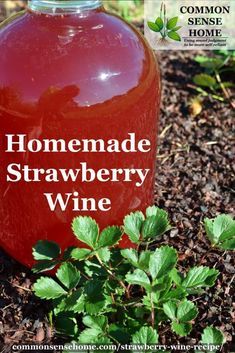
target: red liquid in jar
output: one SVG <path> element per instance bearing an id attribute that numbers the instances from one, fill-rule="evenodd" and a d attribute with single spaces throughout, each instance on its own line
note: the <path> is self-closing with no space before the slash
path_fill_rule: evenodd
<path id="1" fill-rule="evenodd" d="M 101 229 L 111 224 L 122 224 L 123 217 L 131 211 L 142 210 L 153 203 L 153 187 L 154 181 L 158 107 L 160 98 L 159 73 L 153 54 L 142 36 L 132 27 L 119 18 L 100 8 L 80 14 L 53 15 L 28 12 L 24 13 L 0 28 L 0 148 L 1 154 L 0 177 L 0 245 L 11 255 L 25 265 L 32 265 L 32 246 L 40 239 L 56 240 L 64 248 L 76 243 L 70 227 L 73 217 L 80 215 L 89 215 L 95 218 Z M 97 181 L 84 183 L 68 181 L 50 182 L 27 182 L 23 180 L 15 183 L 6 181 L 7 166 L 12 163 L 27 165 L 31 168 L 74 168 L 80 168 L 80 162 L 86 162 L 88 167 L 95 169 L 130 168 L 151 169 L 143 185 L 138 187 L 132 182 L 101 182 Z M 31 139 L 63 139 L 67 141 L 74 139 L 117 139 L 121 141 L 129 137 L 128 133 L 135 133 L 137 142 L 141 139 L 149 139 L 151 143 L 151 151 L 147 153 L 136 152 L 126 153 L 71 153 L 21 152 L 6 153 L 6 134 L 25 134 L 27 141 Z M 58 207 L 52 212 L 43 193 L 63 194 L 78 191 L 80 197 L 100 199 L 105 197 L 111 199 L 112 209 L 107 212 L 98 211 L 74 212 L 71 201 L 64 212 Z M 131 246 L 130 242 L 124 237 L 120 246 Z"/>

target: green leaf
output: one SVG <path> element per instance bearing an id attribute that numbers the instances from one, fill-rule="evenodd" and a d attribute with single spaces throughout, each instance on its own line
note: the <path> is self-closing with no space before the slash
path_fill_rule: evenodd
<path id="1" fill-rule="evenodd" d="M 143 270 L 146 271 L 149 269 L 149 265 L 150 257 L 152 253 L 152 252 L 147 250 L 145 251 L 141 251 L 139 258 L 139 260 L 138 267 Z"/>
<path id="2" fill-rule="evenodd" d="M 173 289 L 168 292 L 161 297 L 161 301 L 165 301 L 174 299 L 178 299 L 180 300 L 186 297 L 187 293 L 186 290 L 180 287 L 179 288 Z"/>
<path id="3" fill-rule="evenodd" d="M 176 315 L 177 307 L 176 303 L 172 301 L 170 301 L 168 302 L 163 304 L 163 310 L 166 315 L 173 321 L 176 319 Z"/>
<path id="4" fill-rule="evenodd" d="M 204 221 L 204 225 L 206 232 L 207 235 L 212 244 L 216 244 L 218 240 L 216 239 L 215 238 L 213 232 L 213 220 L 211 220 L 207 218 L 205 218 Z"/>
<path id="5" fill-rule="evenodd" d="M 222 214 L 221 214 L 214 219 L 213 224 L 213 233 L 215 238 L 220 240 L 221 241 L 229 239 L 233 237 L 235 237 L 235 221 L 230 215 Z"/>
<path id="6" fill-rule="evenodd" d="M 160 32 L 160 28 L 159 27 L 156 23 L 149 21 L 148 20 L 147 24 L 150 29 L 155 32 Z"/>
<path id="7" fill-rule="evenodd" d="M 181 37 L 180 36 L 176 31 L 172 30 L 171 31 L 167 33 L 168 37 L 172 39 L 173 40 L 177 41 L 181 41 Z"/>
<path id="8" fill-rule="evenodd" d="M 177 261 L 177 254 L 176 250 L 171 247 L 167 246 L 163 246 L 157 249 L 156 249 L 154 253 L 150 256 L 149 269 L 151 275 L 153 279 L 154 280 L 168 274 L 175 266 Z"/>
<path id="9" fill-rule="evenodd" d="M 133 335 L 132 336 L 132 343 L 138 344 L 157 344 L 158 342 L 158 335 L 156 330 L 155 330 L 151 327 L 143 326 L 145 327 L 143 327 Z"/>
<path id="10" fill-rule="evenodd" d="M 235 248 L 235 221 L 230 215 L 222 214 L 216 217 L 217 218 L 211 219 L 205 218 L 204 220 L 204 224 L 207 236 L 213 245 L 216 245 L 222 249 L 227 250 L 234 250 Z"/>
<path id="11" fill-rule="evenodd" d="M 69 314 L 63 313 L 59 313 L 55 318 L 55 322 L 56 330 L 62 334 L 67 336 L 74 337 L 78 332 L 78 328 L 77 324 L 76 319 Z"/>
<path id="12" fill-rule="evenodd" d="M 51 278 L 47 277 L 40 277 L 36 282 L 33 287 L 36 295 L 41 298 L 44 299 L 48 299 L 46 300 L 58 298 L 62 296 L 67 294 L 67 292 L 55 281 Z"/>
<path id="13" fill-rule="evenodd" d="M 172 29 L 172 30 L 176 32 L 177 31 L 181 28 L 183 27 L 181 26 L 177 26 Z"/>
<path id="14" fill-rule="evenodd" d="M 147 219 L 149 218 L 154 219 L 151 217 L 155 216 L 157 227 L 155 230 L 155 232 L 154 236 L 159 236 L 161 235 L 170 229 L 171 229 L 170 223 L 168 218 L 168 214 L 166 211 L 159 208 L 155 206 L 151 206 L 146 209 L 146 215 Z"/>
<path id="15" fill-rule="evenodd" d="M 58 264 L 59 264 L 59 261 L 55 260 L 40 260 L 39 262 L 35 264 L 32 268 L 32 272 L 34 273 L 38 273 L 51 270 Z"/>
<path id="16" fill-rule="evenodd" d="M 189 323 L 178 323 L 174 321 L 171 326 L 173 332 L 174 332 L 180 336 L 182 336 L 180 337 L 186 336 L 190 333 L 192 329 L 192 325 Z"/>
<path id="17" fill-rule="evenodd" d="M 60 248 L 57 243 L 53 242 L 54 241 L 43 240 L 39 240 L 33 248 L 33 256 L 35 260 L 52 260 L 58 257 L 61 251 Z"/>
<path id="18" fill-rule="evenodd" d="M 75 266 L 68 262 L 63 262 L 57 271 L 56 274 L 57 277 L 64 286 L 70 290 L 71 289 L 75 288 L 78 284 L 80 280 L 80 273 L 76 268 Z"/>
<path id="19" fill-rule="evenodd" d="M 185 300 L 179 304 L 177 311 L 177 319 L 182 323 L 184 323 L 193 320 L 198 314 L 198 310 L 194 303 L 188 300 Z"/>
<path id="20" fill-rule="evenodd" d="M 98 280 L 93 279 L 85 283 L 84 289 L 85 299 L 85 311 L 89 314 L 93 315 L 98 313 L 104 308 L 108 305 L 104 296 L 104 282 L 100 280 L 96 279 Z"/>
<path id="21" fill-rule="evenodd" d="M 96 343 L 96 339 L 100 336 L 102 335 L 102 331 L 99 329 L 92 328 L 88 328 L 84 330 L 83 330 L 81 334 L 79 336 L 79 343 L 82 344 L 89 344 Z"/>
<path id="22" fill-rule="evenodd" d="M 146 217 L 156 216 L 160 209 L 156 206 L 154 204 L 153 206 L 149 206 L 146 210 Z"/>
<path id="23" fill-rule="evenodd" d="M 194 76 L 193 81 L 196 85 L 207 87 L 212 87 L 217 84 L 215 78 L 207 74 L 198 74 Z"/>
<path id="24" fill-rule="evenodd" d="M 124 232 L 129 236 L 130 240 L 134 243 L 138 243 L 140 238 L 140 233 L 144 219 L 144 216 L 142 212 L 138 211 L 135 212 L 128 215 L 124 218 Z"/>
<path id="25" fill-rule="evenodd" d="M 101 233 L 98 242 L 98 246 L 101 247 L 108 247 L 112 246 L 116 244 L 120 241 L 122 234 L 121 230 L 119 227 L 115 226 L 105 228 Z"/>
<path id="26" fill-rule="evenodd" d="M 219 273 L 218 270 L 214 269 L 210 269 L 209 267 L 201 266 L 197 266 L 199 267 L 194 267 L 190 269 L 182 283 L 182 286 L 186 288 L 192 288 L 203 287 L 212 286 Z"/>
<path id="27" fill-rule="evenodd" d="M 126 327 L 122 327 L 124 326 L 122 324 L 118 324 L 114 323 L 110 325 L 109 330 L 109 334 L 115 339 L 119 342 L 122 343 L 127 343 L 130 338 L 129 335 L 129 333 Z"/>
<path id="28" fill-rule="evenodd" d="M 152 238 L 156 236 L 157 235 L 158 227 L 158 222 L 156 216 L 153 216 L 149 217 L 144 221 L 142 229 L 143 238 L 146 239 Z"/>
<path id="29" fill-rule="evenodd" d="M 124 249 L 122 250 L 121 251 L 121 255 L 130 262 L 133 266 L 138 267 L 138 254 L 136 250 L 134 249 Z"/>
<path id="30" fill-rule="evenodd" d="M 155 24 L 158 26 L 159 30 L 163 30 L 162 29 L 164 26 L 163 19 L 162 21 L 161 17 L 159 17 L 155 20 Z"/>
<path id="31" fill-rule="evenodd" d="M 178 286 L 180 286 L 182 282 L 182 275 L 178 272 L 176 268 L 173 268 L 171 272 L 169 274 L 170 277 L 174 283 Z"/>
<path id="32" fill-rule="evenodd" d="M 89 314 L 94 315 L 98 314 L 107 307 L 107 301 L 105 299 L 101 300 L 96 300 L 88 298 L 89 299 L 85 299 L 85 312 Z"/>
<path id="33" fill-rule="evenodd" d="M 220 244 L 220 248 L 224 250 L 235 250 L 235 238 L 231 239 L 225 241 Z"/>
<path id="34" fill-rule="evenodd" d="M 220 330 L 213 327 L 214 326 L 209 326 L 204 329 L 202 334 L 202 338 L 200 342 L 200 343 L 204 344 L 213 345 L 222 345 L 225 341 L 224 335 L 223 334 Z"/>
<path id="35" fill-rule="evenodd" d="M 202 56 L 201 57 L 200 55 L 195 57 L 195 61 L 199 63 L 201 67 L 214 70 L 218 69 L 223 65 L 224 61 L 222 59 L 218 58 L 213 58 Z"/>
<path id="36" fill-rule="evenodd" d="M 80 313 L 84 311 L 84 307 L 85 299 L 81 289 L 77 289 L 79 290 L 74 291 L 65 298 L 60 299 L 60 302 L 57 304 L 56 302 L 54 306 L 56 305 L 56 309 L 58 312 L 63 311 L 72 311 L 75 313 Z"/>
<path id="37" fill-rule="evenodd" d="M 98 226 L 95 220 L 90 217 L 84 216 L 75 217 L 72 223 L 72 229 L 76 237 L 82 242 L 86 244 L 93 249 L 96 247 L 97 242 L 98 238 L 99 230 Z"/>
<path id="38" fill-rule="evenodd" d="M 177 16 L 170 19 L 167 21 L 167 25 L 166 26 L 168 30 L 172 30 L 175 26 L 176 27 L 178 21 L 178 17 Z"/>
<path id="39" fill-rule="evenodd" d="M 102 261 L 103 262 L 107 263 L 110 259 L 111 253 L 108 247 L 104 248 L 99 248 L 101 249 L 97 250 L 97 253 L 99 257 Z"/>
<path id="40" fill-rule="evenodd" d="M 130 273 L 129 272 L 126 276 L 126 281 L 131 284 L 135 284 L 145 288 L 147 291 L 151 290 L 151 286 L 150 281 L 146 273 L 143 271 L 139 269 L 136 269 L 132 274 Z"/>
<path id="41" fill-rule="evenodd" d="M 75 260 L 83 260 L 87 258 L 92 252 L 91 250 L 84 248 L 75 248 L 77 249 L 73 249 L 71 253 L 71 257 Z"/>
<path id="42" fill-rule="evenodd" d="M 90 328 L 94 328 L 99 330 L 104 331 L 108 324 L 108 319 L 104 315 L 100 315 L 98 316 L 85 316 L 82 321 L 84 325 Z"/>

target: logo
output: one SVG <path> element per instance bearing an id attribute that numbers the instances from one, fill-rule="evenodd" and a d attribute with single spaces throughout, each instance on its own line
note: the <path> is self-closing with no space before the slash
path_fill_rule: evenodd
<path id="1" fill-rule="evenodd" d="M 177 26 L 178 22 L 178 16 L 177 16 L 170 18 L 167 17 L 167 12 L 165 3 L 161 3 L 160 11 L 160 15 L 158 16 L 154 22 L 148 21 L 147 24 L 150 30 L 154 32 L 159 33 L 160 37 L 158 42 L 162 45 L 167 46 L 171 40 L 180 42 L 181 40 L 180 34 L 177 32 L 183 27 L 181 26 Z"/>

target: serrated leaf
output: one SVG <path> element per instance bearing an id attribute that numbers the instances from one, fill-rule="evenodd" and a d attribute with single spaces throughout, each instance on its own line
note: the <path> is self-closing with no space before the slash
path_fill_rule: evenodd
<path id="1" fill-rule="evenodd" d="M 154 280 L 168 274 L 175 266 L 177 261 L 177 254 L 176 250 L 171 247 L 167 246 L 163 246 L 157 249 L 156 249 L 154 253 L 150 256 L 149 269 L 151 275 L 153 279 Z"/>
<path id="2" fill-rule="evenodd" d="M 176 27 L 178 21 L 178 17 L 177 16 L 170 19 L 167 21 L 167 25 L 166 26 L 168 30 L 172 30 L 175 26 Z"/>
<path id="3" fill-rule="evenodd" d="M 122 250 L 121 251 L 121 255 L 130 262 L 133 266 L 138 267 L 138 254 L 136 250 L 134 249 L 124 249 Z"/>
<path id="4" fill-rule="evenodd" d="M 155 24 L 158 26 L 159 30 L 163 30 L 162 29 L 164 25 L 163 20 L 162 21 L 161 17 L 159 17 L 155 20 Z"/>
<path id="5" fill-rule="evenodd" d="M 217 277 L 219 272 L 215 269 L 210 269 L 209 267 L 201 266 L 197 266 L 199 267 L 195 267 L 191 268 L 182 283 L 182 286 L 186 288 L 193 288 L 211 286 L 213 285 L 215 280 Z"/>
<path id="6" fill-rule="evenodd" d="M 172 322 L 172 323 L 171 327 L 173 332 L 174 332 L 178 335 L 182 337 L 186 336 L 190 333 L 192 329 L 192 325 L 189 323 L 182 323 Z"/>
<path id="7" fill-rule="evenodd" d="M 97 253 L 102 262 L 103 262 L 107 263 L 110 259 L 111 253 L 108 247 L 104 247 L 106 248 L 99 248 L 101 249 L 97 250 Z"/>
<path id="8" fill-rule="evenodd" d="M 56 310 L 59 311 L 72 311 L 75 313 L 80 313 L 84 311 L 84 308 L 85 298 L 81 290 L 79 289 L 75 291 L 74 291 L 70 294 L 61 300 L 60 301 L 56 306 Z"/>
<path id="9" fill-rule="evenodd" d="M 173 321 L 176 319 L 176 315 L 177 307 L 176 303 L 172 301 L 170 301 L 163 304 L 163 310 L 166 315 Z"/>
<path id="10" fill-rule="evenodd" d="M 194 303 L 188 300 L 185 300 L 179 304 L 177 311 L 177 319 L 182 323 L 188 322 L 194 319 L 198 314 L 198 310 Z"/>
<path id="11" fill-rule="evenodd" d="M 160 209 L 156 206 L 154 204 L 153 206 L 149 206 L 146 210 L 146 217 L 156 216 Z"/>
<path id="12" fill-rule="evenodd" d="M 77 248 L 73 249 L 71 253 L 71 257 L 75 260 L 83 260 L 87 258 L 92 252 L 91 250 L 84 248 Z"/>
<path id="13" fill-rule="evenodd" d="M 93 249 L 96 247 L 98 238 L 99 230 L 98 226 L 95 220 L 90 217 L 84 216 L 80 216 L 75 218 L 74 217 L 72 224 L 72 229 L 76 237 L 82 242 L 86 244 Z"/>
<path id="14" fill-rule="evenodd" d="M 106 300 L 105 299 L 101 300 L 96 300 L 88 298 L 86 298 L 85 301 L 85 312 L 91 315 L 95 315 L 99 313 L 105 308 L 106 308 L 108 304 Z"/>
<path id="15" fill-rule="evenodd" d="M 142 231 L 143 238 L 146 239 L 152 238 L 156 236 L 157 234 L 158 228 L 158 224 L 157 217 L 155 216 L 150 216 L 143 222 Z"/>
<path id="16" fill-rule="evenodd" d="M 235 221 L 230 215 L 222 214 L 216 217 L 217 218 L 211 219 L 205 218 L 204 223 L 206 233 L 209 239 L 213 245 L 216 245 L 222 249 L 227 250 L 234 250 L 235 248 Z"/>
<path id="17" fill-rule="evenodd" d="M 215 78 L 207 74 L 198 74 L 194 76 L 193 81 L 195 84 L 200 86 L 207 87 L 212 87 L 217 84 Z"/>
<path id="18" fill-rule="evenodd" d="M 122 234 L 121 230 L 119 227 L 115 226 L 111 226 L 106 228 L 101 232 L 98 242 L 98 246 L 101 247 L 108 247 L 112 246 L 116 244 L 120 241 Z"/>
<path id="19" fill-rule="evenodd" d="M 213 221 L 207 218 L 205 218 L 204 221 L 204 225 L 206 233 L 208 237 L 212 244 L 215 244 L 217 241 L 214 236 L 213 231 Z"/>
<path id="20" fill-rule="evenodd" d="M 55 281 L 51 278 L 47 277 L 40 277 L 36 282 L 33 287 L 36 295 L 41 298 L 44 299 L 48 299 L 46 300 L 58 298 L 62 296 L 67 294 L 67 292 Z"/>
<path id="21" fill-rule="evenodd" d="M 107 326 L 108 322 L 108 318 L 103 315 L 98 315 L 100 316 L 85 316 L 82 321 L 84 325 L 90 328 L 93 328 L 101 331 L 102 332 L 104 331 Z"/>
<path id="22" fill-rule="evenodd" d="M 99 329 L 92 328 L 88 328 L 84 330 L 83 330 L 79 336 L 79 343 L 82 344 L 89 344 L 96 343 L 96 339 L 100 336 L 102 335 L 102 331 Z"/>
<path id="23" fill-rule="evenodd" d="M 171 229 L 168 217 L 168 213 L 164 210 L 157 208 L 149 210 L 147 208 L 146 213 L 150 214 L 150 212 L 155 212 L 155 215 L 147 216 L 147 219 L 144 221 L 142 230 L 143 236 L 145 239 L 157 237 L 163 234 L 170 229 Z"/>
<path id="24" fill-rule="evenodd" d="M 203 330 L 202 337 L 200 343 L 211 345 L 222 345 L 225 341 L 224 335 L 223 334 L 220 330 L 215 328 L 212 326 L 208 327 L 207 327 Z"/>
<path id="25" fill-rule="evenodd" d="M 159 27 L 156 23 L 149 21 L 148 20 L 147 24 L 150 29 L 155 32 L 160 32 L 160 28 Z"/>
<path id="26" fill-rule="evenodd" d="M 144 326 L 138 331 L 136 333 L 132 335 L 132 343 L 137 344 L 157 344 L 158 342 L 158 336 L 157 331 L 152 328 L 153 327 L 148 327 Z"/>
<path id="27" fill-rule="evenodd" d="M 62 263 L 58 270 L 57 269 L 56 275 L 59 280 L 64 286 L 70 290 L 71 289 L 75 288 L 78 284 L 80 280 L 80 273 L 75 266 L 68 262 L 63 262 L 65 263 Z"/>
<path id="28" fill-rule="evenodd" d="M 35 245 L 33 248 L 33 256 L 35 260 L 52 260 L 58 257 L 61 251 L 59 246 L 56 242 L 45 240 L 39 240 Z"/>
<path id="29" fill-rule="evenodd" d="M 126 281 L 131 284 L 135 284 L 145 288 L 147 290 L 151 290 L 151 286 L 150 281 L 146 273 L 143 271 L 139 269 L 137 269 L 132 273 L 128 273 L 126 276 Z"/>
<path id="30" fill-rule="evenodd" d="M 130 240 L 134 243 L 138 243 L 140 238 L 140 233 L 144 219 L 144 216 L 142 212 L 138 211 L 135 212 L 128 215 L 124 218 L 124 232 L 129 236 Z"/>
<path id="31" fill-rule="evenodd" d="M 166 211 L 155 206 L 151 206 L 146 209 L 146 215 L 147 219 L 154 216 L 156 217 L 157 228 L 155 231 L 155 236 L 159 236 L 161 235 L 170 229 L 171 229 L 170 224 L 168 217 L 168 213 Z"/>
<path id="32" fill-rule="evenodd" d="M 213 233 L 216 239 L 218 239 L 221 241 L 229 239 L 233 237 L 235 237 L 235 222 L 231 216 L 230 215 L 222 214 L 221 214 L 214 219 L 213 224 Z"/>
<path id="33" fill-rule="evenodd" d="M 167 33 L 168 37 L 172 39 L 173 40 L 177 41 L 181 41 L 181 37 L 180 36 L 176 31 L 172 30 L 171 31 Z"/>

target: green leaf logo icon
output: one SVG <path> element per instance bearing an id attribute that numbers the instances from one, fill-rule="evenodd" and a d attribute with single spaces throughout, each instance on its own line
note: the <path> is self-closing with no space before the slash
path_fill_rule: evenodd
<path id="1" fill-rule="evenodd" d="M 154 22 L 152 21 L 148 21 L 147 24 L 150 30 L 154 32 L 158 33 L 162 36 L 161 37 L 158 42 L 162 44 L 160 45 L 166 45 L 170 42 L 166 39 L 168 38 L 172 40 L 180 42 L 181 38 L 177 31 L 182 28 L 180 27 L 182 26 L 177 26 L 178 20 L 178 16 L 173 17 L 169 19 L 167 17 L 166 5 L 163 3 L 161 3 L 160 11 L 160 15 L 156 18 Z"/>

